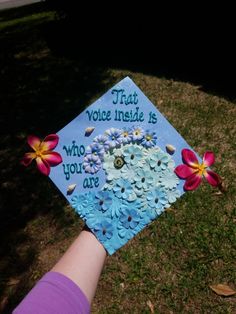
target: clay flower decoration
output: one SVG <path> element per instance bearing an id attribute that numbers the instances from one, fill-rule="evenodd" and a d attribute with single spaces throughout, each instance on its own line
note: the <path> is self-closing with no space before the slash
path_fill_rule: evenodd
<path id="1" fill-rule="evenodd" d="M 60 154 L 52 151 L 57 145 L 59 140 L 59 137 L 55 134 L 51 134 L 47 136 L 46 136 L 44 140 L 42 141 L 37 137 L 32 135 L 28 136 L 27 141 L 29 145 L 34 151 L 34 152 L 25 153 L 25 154 L 21 162 L 24 166 L 29 166 L 34 159 L 36 160 L 37 167 L 40 172 L 47 176 L 50 174 L 50 167 L 52 166 L 56 166 L 62 162 L 62 158 Z"/>
<path id="2" fill-rule="evenodd" d="M 184 164 L 180 165 L 175 168 L 175 172 L 179 178 L 187 180 L 184 185 L 184 189 L 188 191 L 197 189 L 201 182 L 203 177 L 205 177 L 209 184 L 215 187 L 219 186 L 221 184 L 221 180 L 219 176 L 214 172 L 207 168 L 215 163 L 215 158 L 213 152 L 208 151 L 204 154 L 202 163 L 199 163 L 195 153 L 188 149 L 182 149 L 182 157 Z"/>

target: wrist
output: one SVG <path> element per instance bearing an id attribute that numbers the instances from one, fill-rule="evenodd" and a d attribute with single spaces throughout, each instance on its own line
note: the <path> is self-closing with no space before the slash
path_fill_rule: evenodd
<path id="1" fill-rule="evenodd" d="M 86 251 L 88 251 L 88 250 L 94 254 L 95 254 L 95 251 L 100 256 L 104 256 L 104 260 L 107 255 L 107 252 L 104 247 L 99 241 L 91 230 L 85 225 L 83 229 L 76 240 L 77 242 L 77 240 L 81 243 L 82 241 L 86 247 Z"/>

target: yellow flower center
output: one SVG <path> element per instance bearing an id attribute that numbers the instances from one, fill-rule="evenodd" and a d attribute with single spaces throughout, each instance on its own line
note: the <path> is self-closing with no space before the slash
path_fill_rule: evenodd
<path id="1" fill-rule="evenodd" d="M 35 152 L 36 158 L 38 157 L 42 158 L 43 152 L 41 149 L 37 149 Z"/>
<path id="2" fill-rule="evenodd" d="M 151 135 L 147 135 L 146 138 L 147 141 L 149 141 L 153 138 L 152 137 Z"/>
<path id="3" fill-rule="evenodd" d="M 207 168 L 204 163 L 200 164 L 199 164 L 197 168 L 197 172 L 202 176 L 205 175 L 206 171 L 206 167 Z"/>

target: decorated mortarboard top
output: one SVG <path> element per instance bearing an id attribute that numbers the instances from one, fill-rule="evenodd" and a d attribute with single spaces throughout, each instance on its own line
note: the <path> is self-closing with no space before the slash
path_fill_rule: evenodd
<path id="1" fill-rule="evenodd" d="M 74 209 L 81 217 L 110 254 L 112 254 L 175 202 L 185 191 L 197 188 L 204 176 L 212 186 L 217 186 L 221 182 L 217 174 L 208 169 L 214 162 L 214 156 L 212 152 L 206 152 L 200 164 L 198 158 L 187 143 L 128 76 L 127 76 L 86 109 L 56 134 L 52 134 L 46 137 L 43 142 L 33 136 L 28 137 L 28 142 L 35 152 L 25 154 L 23 164 L 28 165 L 34 158 L 40 171 L 49 176 Z M 56 146 L 56 152 L 52 151 Z"/>

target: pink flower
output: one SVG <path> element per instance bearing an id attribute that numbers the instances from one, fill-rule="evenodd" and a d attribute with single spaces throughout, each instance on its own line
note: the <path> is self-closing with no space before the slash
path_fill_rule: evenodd
<path id="1" fill-rule="evenodd" d="M 215 163 L 215 158 L 213 152 L 208 151 L 204 154 L 203 158 L 203 162 L 200 164 L 195 154 L 191 150 L 187 149 L 182 149 L 182 156 L 184 164 L 180 165 L 175 168 L 175 172 L 179 178 L 187 180 L 184 185 L 184 189 L 188 191 L 197 189 L 201 182 L 203 177 L 205 177 L 209 184 L 215 187 L 220 185 L 221 181 L 220 177 L 214 172 L 207 168 Z"/>
<path id="2" fill-rule="evenodd" d="M 39 138 L 35 136 L 32 135 L 28 136 L 27 141 L 29 145 L 34 151 L 34 152 L 25 153 L 25 154 L 21 162 L 24 166 L 27 166 L 31 164 L 32 160 L 36 160 L 37 167 L 40 172 L 47 176 L 49 175 L 51 166 L 55 166 L 61 163 L 62 162 L 62 158 L 60 154 L 56 152 L 50 151 L 52 150 L 57 146 L 59 139 L 59 137 L 55 134 L 51 134 L 47 136 L 46 136 L 44 140 L 41 142 Z"/>

